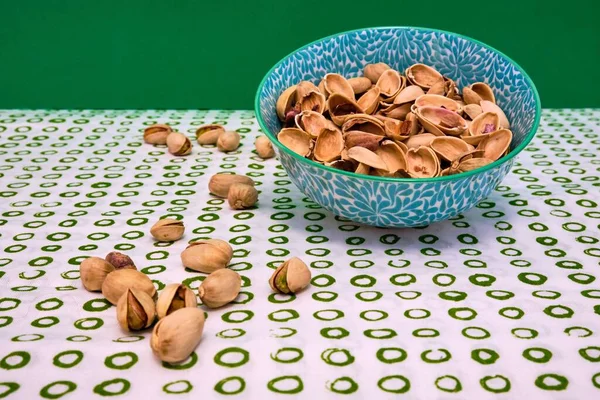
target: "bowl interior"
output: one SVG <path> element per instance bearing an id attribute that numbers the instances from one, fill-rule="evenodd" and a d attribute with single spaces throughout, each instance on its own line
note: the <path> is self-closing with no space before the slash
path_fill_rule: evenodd
<path id="1" fill-rule="evenodd" d="M 510 155 L 480 169 L 493 168 L 520 152 L 529 142 L 535 134 L 541 113 L 539 97 L 532 81 L 518 65 L 500 52 L 472 39 L 453 33 L 423 28 L 394 27 L 362 29 L 334 35 L 312 43 L 294 52 L 279 62 L 265 77 L 258 90 L 256 100 L 256 111 L 259 122 L 272 141 L 282 148 L 276 140 L 276 134 L 282 128 L 275 111 L 276 101 L 283 90 L 303 80 L 307 80 L 317 84 L 327 72 L 335 72 L 347 77 L 361 76 L 365 64 L 383 62 L 402 72 L 409 66 L 416 63 L 422 63 L 432 66 L 444 75 L 455 80 L 460 88 L 475 82 L 485 82 L 491 86 L 495 94 L 497 104 L 503 109 L 510 121 L 513 138 Z M 304 159 L 310 163 L 328 169 L 310 160 Z"/>

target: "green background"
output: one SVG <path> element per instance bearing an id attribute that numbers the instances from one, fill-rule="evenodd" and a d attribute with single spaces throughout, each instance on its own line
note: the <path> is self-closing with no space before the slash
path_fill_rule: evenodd
<path id="1" fill-rule="evenodd" d="M 0 25 L 0 108 L 202 108 L 251 109 L 256 88 L 263 76 L 275 62 L 298 47 L 329 34 L 362 27 L 403 25 L 422 26 L 453 31 L 473 37 L 502 51 L 519 63 L 531 76 L 539 89 L 543 107 L 600 107 L 600 26 L 598 2 L 590 0 L 502 1 L 371 1 L 251 1 L 131 0 L 127 1 L 23 0 L 0 2 L 2 21 Z"/>

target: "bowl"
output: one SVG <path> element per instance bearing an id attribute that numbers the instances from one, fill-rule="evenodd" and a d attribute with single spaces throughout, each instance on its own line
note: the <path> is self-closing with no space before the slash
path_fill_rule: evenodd
<path id="1" fill-rule="evenodd" d="M 410 27 L 380 27 L 354 30 L 330 36 L 311 43 L 295 51 L 278 62 L 266 75 L 260 84 L 255 99 L 256 116 L 263 131 L 274 144 L 280 160 L 292 182 L 309 198 L 337 216 L 359 223 L 383 227 L 410 227 L 423 226 L 453 217 L 473 207 L 490 194 L 511 169 L 516 157 L 532 139 L 538 127 L 541 113 L 540 99 L 533 82 L 521 67 L 505 55 L 489 46 L 462 35 L 434 29 Z M 411 64 L 420 63 L 432 66 L 444 75 L 455 80 L 460 88 L 475 82 L 486 82 L 494 90 L 496 101 L 510 119 L 513 136 L 509 154 L 492 163 L 478 169 L 450 176 L 417 179 L 380 177 L 354 174 L 323 165 L 298 155 L 281 144 L 277 139 L 281 124 L 276 113 L 276 101 L 283 90 L 305 79 L 317 84 L 326 73 L 333 72 L 349 77 L 361 76 L 365 64 L 383 62 L 402 72 Z"/>

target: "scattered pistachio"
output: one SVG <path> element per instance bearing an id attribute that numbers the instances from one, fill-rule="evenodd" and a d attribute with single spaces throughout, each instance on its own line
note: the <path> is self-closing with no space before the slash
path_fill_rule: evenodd
<path id="1" fill-rule="evenodd" d="M 121 269 L 108 274 L 102 285 L 102 293 L 107 300 L 113 304 L 116 305 L 123 294 L 129 289 L 134 289 L 144 292 L 153 298 L 156 294 L 156 289 L 148 276 L 141 272 L 131 269 Z"/>
<path id="2" fill-rule="evenodd" d="M 134 263 L 130 257 L 122 253 L 114 251 L 107 254 L 105 258 L 106 261 L 114 266 L 115 269 L 132 269 L 136 270 L 137 269 Z"/>
<path id="3" fill-rule="evenodd" d="M 103 259 L 98 257 L 90 257 L 82 261 L 80 265 L 80 276 L 83 286 L 89 291 L 101 291 L 103 283 L 108 275 L 115 270 L 114 266 Z"/>
<path id="4" fill-rule="evenodd" d="M 227 242 L 217 239 L 210 239 L 193 242 L 181 253 L 182 264 L 186 267 L 204 273 L 211 273 L 219 269 L 225 268 L 231 260 L 233 254 L 233 250 Z"/>
<path id="5" fill-rule="evenodd" d="M 269 281 L 270 286 L 274 291 L 285 294 L 295 293 L 306 287 L 310 283 L 311 277 L 311 272 L 305 263 L 297 257 L 294 257 L 286 261 L 275 270 Z"/>
<path id="6" fill-rule="evenodd" d="M 192 144 L 188 137 L 182 133 L 178 132 L 174 132 L 169 134 L 166 141 L 167 146 L 170 153 L 176 156 L 183 156 L 191 154 Z"/>
<path id="7" fill-rule="evenodd" d="M 240 142 L 240 136 L 237 132 L 229 131 L 225 131 L 219 135 L 217 142 L 217 147 L 220 151 L 227 152 L 236 150 L 239 146 Z"/>
<path id="8" fill-rule="evenodd" d="M 213 124 L 207 125 L 201 127 L 196 130 L 196 136 L 197 140 L 200 145 L 212 145 L 216 144 L 219 137 L 221 133 L 225 132 L 224 128 L 220 125 Z"/>
<path id="9" fill-rule="evenodd" d="M 186 307 L 196 308 L 197 304 L 196 296 L 191 289 L 184 285 L 175 283 L 166 286 L 163 290 L 158 298 L 156 305 L 156 309 L 158 318 L 161 319 L 179 309 Z"/>
<path id="10" fill-rule="evenodd" d="M 249 177 L 241 175 L 223 174 L 217 174 L 213 175 L 209 181 L 208 188 L 211 193 L 219 197 L 227 198 L 230 187 L 235 183 L 241 183 L 249 185 L 254 186 L 254 181 Z"/>
<path id="11" fill-rule="evenodd" d="M 129 287 L 122 295 L 117 302 L 117 319 L 121 327 L 126 331 L 135 331 L 144 329 L 150 327 L 154 322 L 156 315 L 155 305 L 153 299 L 146 292 L 137 290 Z"/>
<path id="12" fill-rule="evenodd" d="M 153 225 L 150 231 L 151 235 L 156 239 L 162 241 L 175 241 L 179 239 L 183 236 L 185 229 L 183 222 L 181 221 L 169 218 L 165 218 L 158 221 Z"/>
<path id="13" fill-rule="evenodd" d="M 178 310 L 159 320 L 153 330 L 150 345 L 154 354 L 162 361 L 173 363 L 183 361 L 190 356 L 201 340 L 205 319 L 204 313 L 201 309 L 189 307 L 185 307 Z"/>
<path id="14" fill-rule="evenodd" d="M 234 300 L 240 292 L 241 286 L 241 278 L 239 274 L 232 270 L 226 268 L 214 271 L 204 279 L 198 290 L 199 296 L 203 304 L 210 308 L 217 308 L 227 304 Z"/>
<path id="15" fill-rule="evenodd" d="M 163 145 L 167 143 L 167 138 L 172 131 L 172 129 L 170 126 L 163 124 L 155 124 L 148 127 L 144 129 L 144 142 L 151 144 L 159 144 Z"/>
<path id="16" fill-rule="evenodd" d="M 254 186 L 241 183 L 234 183 L 230 188 L 228 194 L 228 202 L 231 208 L 237 210 L 249 208 L 255 205 L 258 200 L 258 193 Z"/>
<path id="17" fill-rule="evenodd" d="M 271 142 L 265 135 L 260 135 L 262 136 L 258 136 L 255 142 L 255 145 L 258 156 L 264 159 L 268 159 L 275 156 L 274 148 Z"/>

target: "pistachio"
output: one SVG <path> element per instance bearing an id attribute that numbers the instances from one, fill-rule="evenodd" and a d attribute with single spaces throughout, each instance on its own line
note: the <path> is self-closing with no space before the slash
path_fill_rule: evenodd
<path id="1" fill-rule="evenodd" d="M 240 141 L 240 135 L 236 132 L 231 131 L 227 131 L 220 134 L 217 141 L 217 147 L 220 151 L 225 152 L 234 151 L 239 147 Z"/>
<path id="2" fill-rule="evenodd" d="M 146 143 L 153 144 L 158 144 L 163 145 L 167 143 L 167 137 L 172 133 L 172 129 L 170 126 L 163 124 L 155 124 L 145 128 L 143 136 Z"/>
<path id="3" fill-rule="evenodd" d="M 176 156 L 182 156 L 189 155 L 191 152 L 192 144 L 188 137 L 182 133 L 178 132 L 172 132 L 167 138 L 166 144 L 170 153 Z"/>
<path id="4" fill-rule="evenodd" d="M 255 145 L 258 156 L 264 159 L 268 159 L 274 157 L 275 153 L 271 142 L 265 135 L 261 135 L 256 138 Z"/>
<path id="5" fill-rule="evenodd" d="M 228 194 L 228 202 L 231 208 L 237 210 L 246 209 L 251 207 L 255 205 L 258 200 L 258 193 L 253 185 L 249 185 L 242 183 L 235 183 L 231 185 Z"/>
<path id="6" fill-rule="evenodd" d="M 248 185 L 254 186 L 254 181 L 249 177 L 241 175 L 225 174 L 217 174 L 213 175 L 209 181 L 208 188 L 211 193 L 216 196 L 223 198 L 227 198 L 231 186 L 235 183 L 242 183 Z"/>
<path id="7" fill-rule="evenodd" d="M 105 260 L 109 263 L 114 266 L 115 269 L 132 269 L 136 270 L 137 269 L 134 263 L 130 257 L 124 254 L 119 252 L 114 251 L 109 253 L 105 256 Z"/>
<path id="8" fill-rule="evenodd" d="M 198 289 L 199 297 L 203 304 L 210 308 L 217 308 L 227 304 L 234 300 L 240 292 L 241 286 L 241 276 L 236 272 L 229 269 L 219 269 L 209 274 L 204 280 Z"/>
<path id="9" fill-rule="evenodd" d="M 80 265 L 80 276 L 83 286 L 89 291 L 100 291 L 104 281 L 109 274 L 115 270 L 114 266 L 101 258 L 97 257 L 90 257 L 82 261 Z"/>
<path id="10" fill-rule="evenodd" d="M 179 239 L 183 236 L 185 229 L 183 222 L 181 221 L 169 218 L 165 218 L 158 221 L 153 225 L 150 231 L 151 235 L 156 239 L 162 241 L 175 241 Z"/>
<path id="11" fill-rule="evenodd" d="M 152 298 L 156 294 L 156 290 L 151 280 L 143 273 L 136 270 L 128 269 L 122 269 L 109 273 L 102 285 L 102 292 L 105 298 L 111 303 L 116 305 L 121 296 L 130 288 L 145 292 L 147 294 Z"/>
<path id="12" fill-rule="evenodd" d="M 285 294 L 296 293 L 305 288 L 310 283 L 311 277 L 311 272 L 305 263 L 297 257 L 293 257 L 286 261 L 275 270 L 269 281 L 270 286 L 274 291 Z"/>
<path id="13" fill-rule="evenodd" d="M 233 250 L 227 242 L 217 239 L 210 239 L 193 242 L 181 253 L 182 264 L 186 267 L 204 273 L 210 273 L 219 269 L 225 268 L 231 260 L 233 254 Z"/>
<path id="14" fill-rule="evenodd" d="M 158 318 L 161 319 L 179 309 L 187 307 L 195 308 L 197 304 L 196 296 L 191 289 L 184 285 L 175 283 L 167 285 L 162 291 L 158 298 L 156 305 L 156 310 Z"/>
<path id="15" fill-rule="evenodd" d="M 159 320 L 153 330 L 150 345 L 154 354 L 162 361 L 171 363 L 183 361 L 188 358 L 200 342 L 202 336 L 205 320 L 204 312 L 197 308 L 186 307 L 178 310 Z"/>
<path id="16" fill-rule="evenodd" d="M 117 303 L 117 319 L 120 326 L 126 331 L 135 331 L 147 328 L 153 324 L 156 316 L 154 301 L 146 292 L 137 290 L 132 288 L 128 288 L 119 299 Z"/>
<path id="17" fill-rule="evenodd" d="M 196 135 L 197 141 L 200 145 L 213 145 L 217 143 L 218 138 L 221 133 L 225 132 L 225 129 L 220 125 L 214 124 L 210 124 L 212 125 L 207 125 L 199 127 L 196 131 Z"/>

